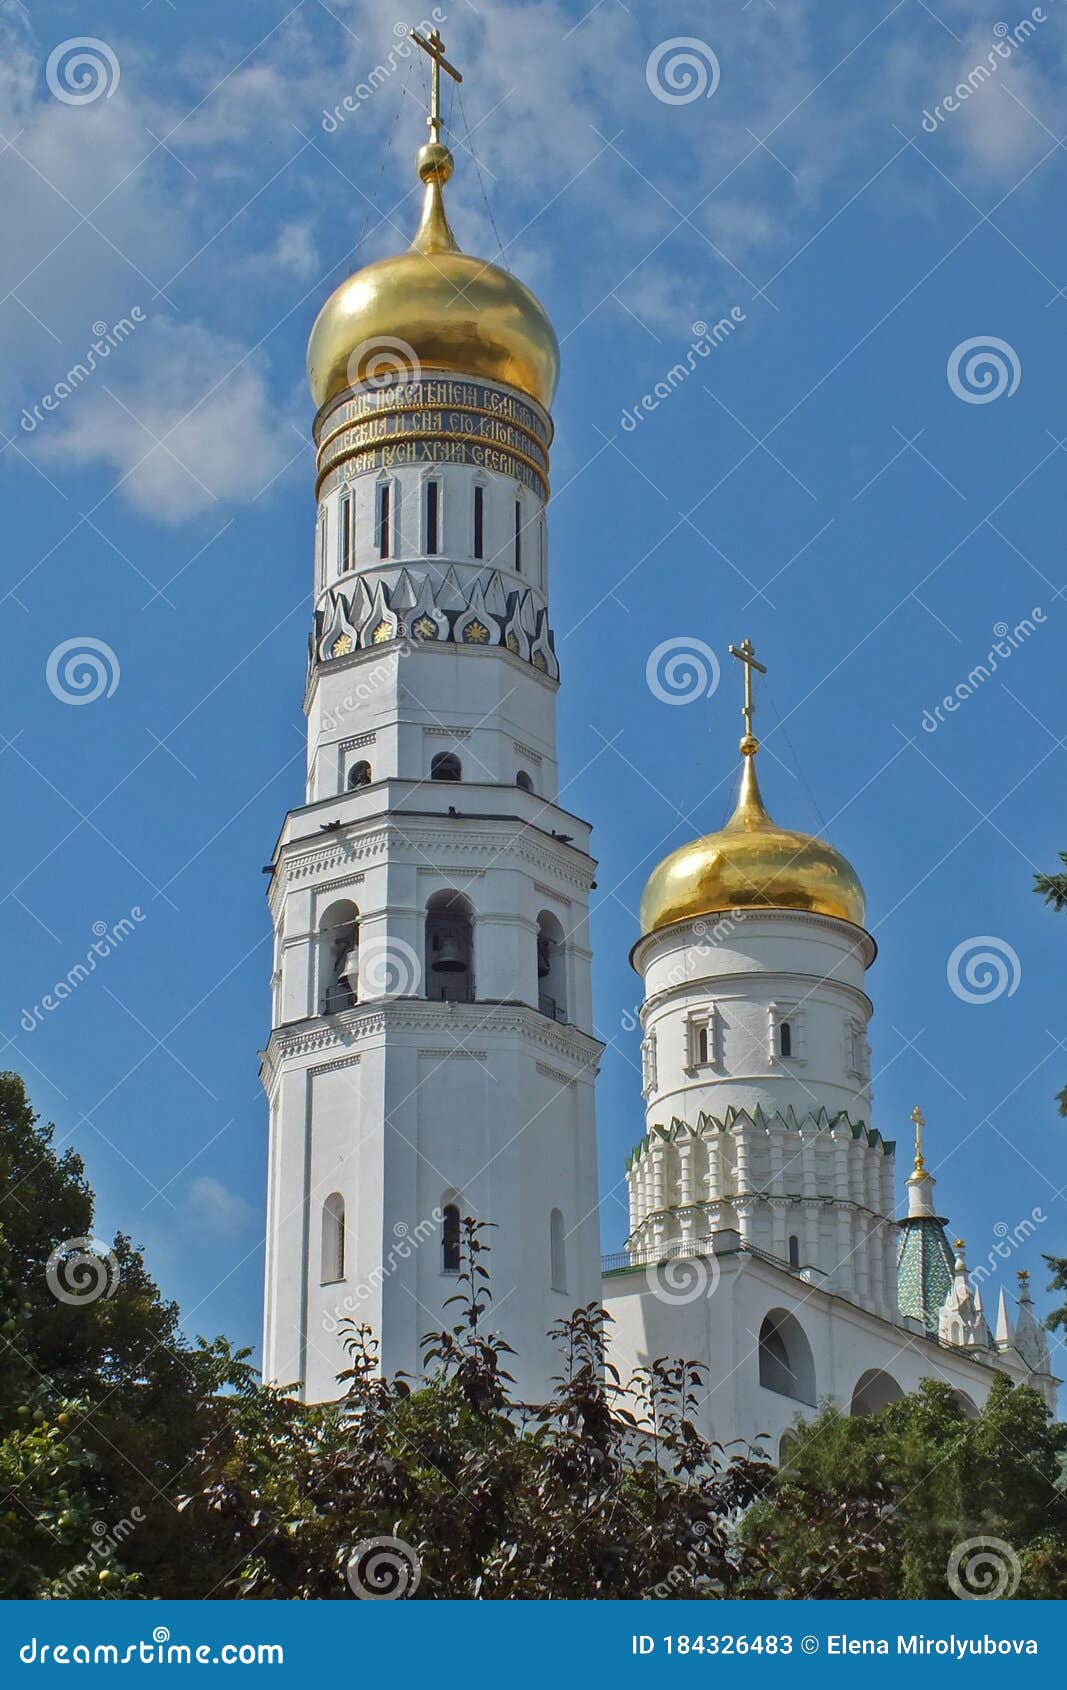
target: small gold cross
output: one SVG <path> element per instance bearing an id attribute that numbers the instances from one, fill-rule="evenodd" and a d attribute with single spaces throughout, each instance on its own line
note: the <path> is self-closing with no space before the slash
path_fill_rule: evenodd
<path id="1" fill-rule="evenodd" d="M 752 671 L 756 670 L 762 674 L 767 674 L 766 666 L 756 659 L 754 647 L 750 639 L 746 638 L 740 646 L 729 645 L 729 653 L 742 662 L 744 666 L 745 682 L 745 701 L 741 711 L 745 721 L 745 736 L 742 742 L 742 749 L 747 755 L 759 748 L 752 731 L 752 721 L 754 710 L 752 682 Z"/>
<path id="2" fill-rule="evenodd" d="M 430 109 L 427 122 L 433 143 L 439 142 L 441 125 L 440 80 L 440 71 L 443 67 L 458 85 L 463 81 L 462 75 L 444 56 L 444 42 L 436 27 L 426 39 L 415 28 L 409 31 L 410 38 L 429 56 L 431 63 Z"/>

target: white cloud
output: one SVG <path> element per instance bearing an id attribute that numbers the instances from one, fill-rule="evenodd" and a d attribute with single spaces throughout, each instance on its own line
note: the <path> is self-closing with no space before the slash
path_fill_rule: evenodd
<path id="1" fill-rule="evenodd" d="M 78 393 L 33 436 L 31 445 L 46 461 L 105 466 L 118 477 L 120 494 L 142 514 L 167 523 L 179 523 L 222 504 L 256 498 L 299 448 L 299 438 L 279 416 L 267 386 L 266 358 L 198 324 L 178 324 L 156 317 L 136 332 L 136 342 L 126 342 L 113 356 L 115 362 L 96 371 Z"/>
<path id="2" fill-rule="evenodd" d="M 311 222 L 305 219 L 287 222 L 282 224 L 272 253 L 268 255 L 267 262 L 299 280 L 307 280 L 319 272 L 320 262 Z"/>
<path id="3" fill-rule="evenodd" d="M 194 1222 L 210 1233 L 226 1234 L 248 1225 L 257 1216 L 257 1211 L 240 1194 L 233 1192 L 212 1176 L 200 1176 L 190 1181 L 186 1191 L 186 1199 Z"/>

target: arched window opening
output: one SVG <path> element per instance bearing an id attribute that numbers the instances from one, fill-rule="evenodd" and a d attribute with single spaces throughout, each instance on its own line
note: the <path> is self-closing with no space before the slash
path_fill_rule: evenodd
<path id="1" fill-rule="evenodd" d="M 358 789 L 371 784 L 371 767 L 369 761 L 361 760 L 354 764 L 348 774 L 348 786 L 350 790 Z"/>
<path id="2" fill-rule="evenodd" d="M 902 1397 L 904 1393 L 893 1377 L 877 1368 L 865 1371 L 857 1382 L 852 1395 L 850 1413 L 855 1416 L 877 1413 Z"/>
<path id="3" fill-rule="evenodd" d="M 352 497 L 343 495 L 340 501 L 340 550 L 339 565 L 341 573 L 351 571 L 353 562 L 352 541 L 352 522 L 353 516 Z"/>
<path id="4" fill-rule="evenodd" d="M 431 1001 L 470 1002 L 474 1000 L 473 937 L 473 919 L 469 903 L 460 893 L 442 892 L 432 897 L 427 908 L 425 950 L 426 995 Z"/>
<path id="5" fill-rule="evenodd" d="M 376 543 L 379 557 L 385 559 L 390 557 L 391 488 L 389 482 L 379 483 L 377 488 Z"/>
<path id="6" fill-rule="evenodd" d="M 789 1266 L 795 1269 L 800 1267 L 800 1255 L 799 1236 L 794 1234 L 789 1236 L 788 1243 L 788 1258 Z"/>
<path id="7" fill-rule="evenodd" d="M 779 1024 L 778 1033 L 779 1055 L 784 1058 L 790 1058 L 793 1053 L 792 1027 L 789 1021 L 783 1021 Z"/>
<path id="8" fill-rule="evenodd" d="M 345 1276 L 345 1206 L 343 1197 L 335 1191 L 324 1201 L 322 1214 L 321 1255 L 321 1283 L 328 1284 L 343 1280 Z"/>
<path id="9" fill-rule="evenodd" d="M 440 484 L 437 480 L 431 480 L 426 483 L 426 551 L 428 555 L 436 555 L 439 550 L 439 534 Z"/>
<path id="10" fill-rule="evenodd" d="M 706 1024 L 698 1026 L 696 1039 L 698 1064 L 705 1065 L 709 1064 L 710 1046 L 709 1026 Z"/>
<path id="11" fill-rule="evenodd" d="M 566 1022 L 566 953 L 563 930 L 557 918 L 544 910 L 538 917 L 537 937 L 538 1006 L 541 1013 L 557 1021 Z"/>
<path id="12" fill-rule="evenodd" d="M 565 1292 L 567 1288 L 565 1235 L 562 1211 L 555 1207 L 550 1214 L 550 1266 L 552 1291 Z"/>
<path id="13" fill-rule="evenodd" d="M 430 774 L 431 779 L 437 781 L 459 782 L 462 778 L 461 764 L 459 758 L 453 753 L 437 753 L 431 761 Z"/>
<path id="14" fill-rule="evenodd" d="M 337 1014 L 351 1007 L 358 1001 L 358 911 L 352 903 L 343 901 L 329 907 L 321 919 L 319 933 L 319 1014 Z"/>
<path id="15" fill-rule="evenodd" d="M 516 775 L 515 780 L 516 786 L 527 793 L 533 793 L 534 787 L 532 778 L 526 770 L 519 770 Z"/>
<path id="16" fill-rule="evenodd" d="M 459 1273 L 461 1265 L 461 1219 L 458 1205 L 451 1202 L 443 1206 L 442 1215 L 441 1247 L 442 1271 L 446 1273 Z"/>
<path id="17" fill-rule="evenodd" d="M 810 1346 L 802 1328 L 794 1316 L 783 1310 L 774 1310 L 766 1316 L 761 1326 L 758 1345 L 759 1379 L 761 1386 L 809 1405 L 815 1406 L 815 1370 Z"/>
<path id="18" fill-rule="evenodd" d="M 481 559 L 484 555 L 484 487 L 480 485 L 475 485 L 474 492 L 473 531 L 473 554 L 476 559 Z"/>

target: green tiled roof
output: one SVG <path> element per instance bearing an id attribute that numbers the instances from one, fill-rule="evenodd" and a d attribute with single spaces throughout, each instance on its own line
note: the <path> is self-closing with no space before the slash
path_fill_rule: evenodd
<path id="1" fill-rule="evenodd" d="M 897 1262 L 898 1303 L 901 1316 L 919 1319 L 929 1332 L 937 1333 L 939 1324 L 939 1312 L 952 1286 L 954 1261 L 944 1230 L 944 1222 L 937 1216 L 910 1218 L 901 1223 Z"/>

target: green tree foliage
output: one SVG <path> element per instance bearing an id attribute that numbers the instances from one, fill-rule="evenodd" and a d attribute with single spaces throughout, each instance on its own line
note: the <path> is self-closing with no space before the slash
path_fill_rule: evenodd
<path id="1" fill-rule="evenodd" d="M 761 1579 L 767 1594 L 801 1598 L 948 1598 L 954 1594 L 947 1572 L 954 1548 L 976 1537 L 997 1538 L 1019 1559 L 1019 1597 L 1046 1598 L 1067 1596 L 1067 1497 L 1057 1488 L 1067 1428 L 1053 1425 L 1041 1395 L 997 1373 L 983 1410 L 970 1419 L 948 1387 L 932 1379 L 879 1413 L 856 1419 L 827 1408 L 812 1423 L 798 1426 L 786 1461 L 769 1492 L 749 1513 L 743 1529 L 746 1540 L 759 1544 L 766 1564 Z"/>
<path id="2" fill-rule="evenodd" d="M 1065 1499 L 1056 1486 L 1067 1430 L 1052 1426 L 1039 1396 L 998 1376 L 982 1414 L 967 1421 L 950 1392 L 933 1383 L 866 1420 L 827 1411 L 797 1432 L 789 1462 L 778 1472 L 755 1450 L 726 1452 L 697 1431 L 705 1373 L 692 1363 L 660 1357 L 623 1383 L 605 1359 L 605 1313 L 591 1304 L 553 1329 L 560 1362 L 551 1401 L 531 1407 L 514 1401 L 507 1343 L 492 1329 L 487 1228 L 465 1220 L 461 1272 L 448 1326 L 423 1341 L 427 1383 L 381 1376 L 371 1331 L 352 1326 L 338 1403 L 306 1407 L 285 1391 L 267 1388 L 225 1343 L 189 1345 L 127 1236 L 115 1237 L 109 1293 L 68 1303 L 48 1283 L 56 1249 L 93 1234 L 93 1199 L 80 1161 L 36 1121 L 17 1077 L 0 1075 L 0 1596 L 353 1599 L 353 1583 L 377 1589 L 368 1540 L 399 1539 L 418 1574 L 417 1598 L 716 1598 L 726 1596 L 946 1596 L 948 1556 L 967 1537 L 998 1536 L 1020 1557 L 1020 1596 L 1067 1595 Z"/>
<path id="3" fill-rule="evenodd" d="M 491 1303 L 483 1224 L 463 1222 L 463 1259 L 454 1325 L 425 1339 L 425 1363 L 437 1371 L 422 1389 L 380 1376 L 371 1332 L 360 1326 L 348 1333 L 347 1395 L 337 1407 L 306 1410 L 264 1391 L 238 1401 L 231 1436 L 213 1446 L 207 1482 L 183 1500 L 203 1540 L 221 1531 L 235 1569 L 220 1594 L 258 1597 L 351 1599 L 352 1552 L 369 1539 L 399 1538 L 419 1564 L 419 1598 L 603 1598 L 730 1595 L 757 1569 L 755 1559 L 736 1540 L 732 1523 L 770 1481 L 773 1469 L 753 1456 L 726 1456 L 698 1435 L 692 1417 L 701 1371 L 682 1362 L 655 1361 L 624 1391 L 604 1356 L 604 1313 L 593 1304 L 553 1329 L 561 1365 L 552 1401 L 533 1409 L 512 1403 L 506 1364 L 510 1347 L 487 1327 Z"/>
<path id="4" fill-rule="evenodd" d="M 131 1240 L 120 1233 L 109 1247 L 113 1261 L 99 1263 L 107 1285 L 97 1297 L 90 1270 L 54 1252 L 93 1235 L 93 1198 L 79 1156 L 55 1150 L 53 1128 L 39 1125 L 18 1075 L 0 1074 L 0 1593 L 22 1597 L 130 1594 L 181 1595 L 188 1531 L 172 1499 L 179 1475 L 228 1413 L 218 1391 L 247 1371 L 225 1344 L 189 1346 L 179 1331 L 177 1307 L 162 1300 Z M 52 1278 L 71 1293 L 71 1302 L 58 1297 L 49 1282 L 50 1258 Z"/>

